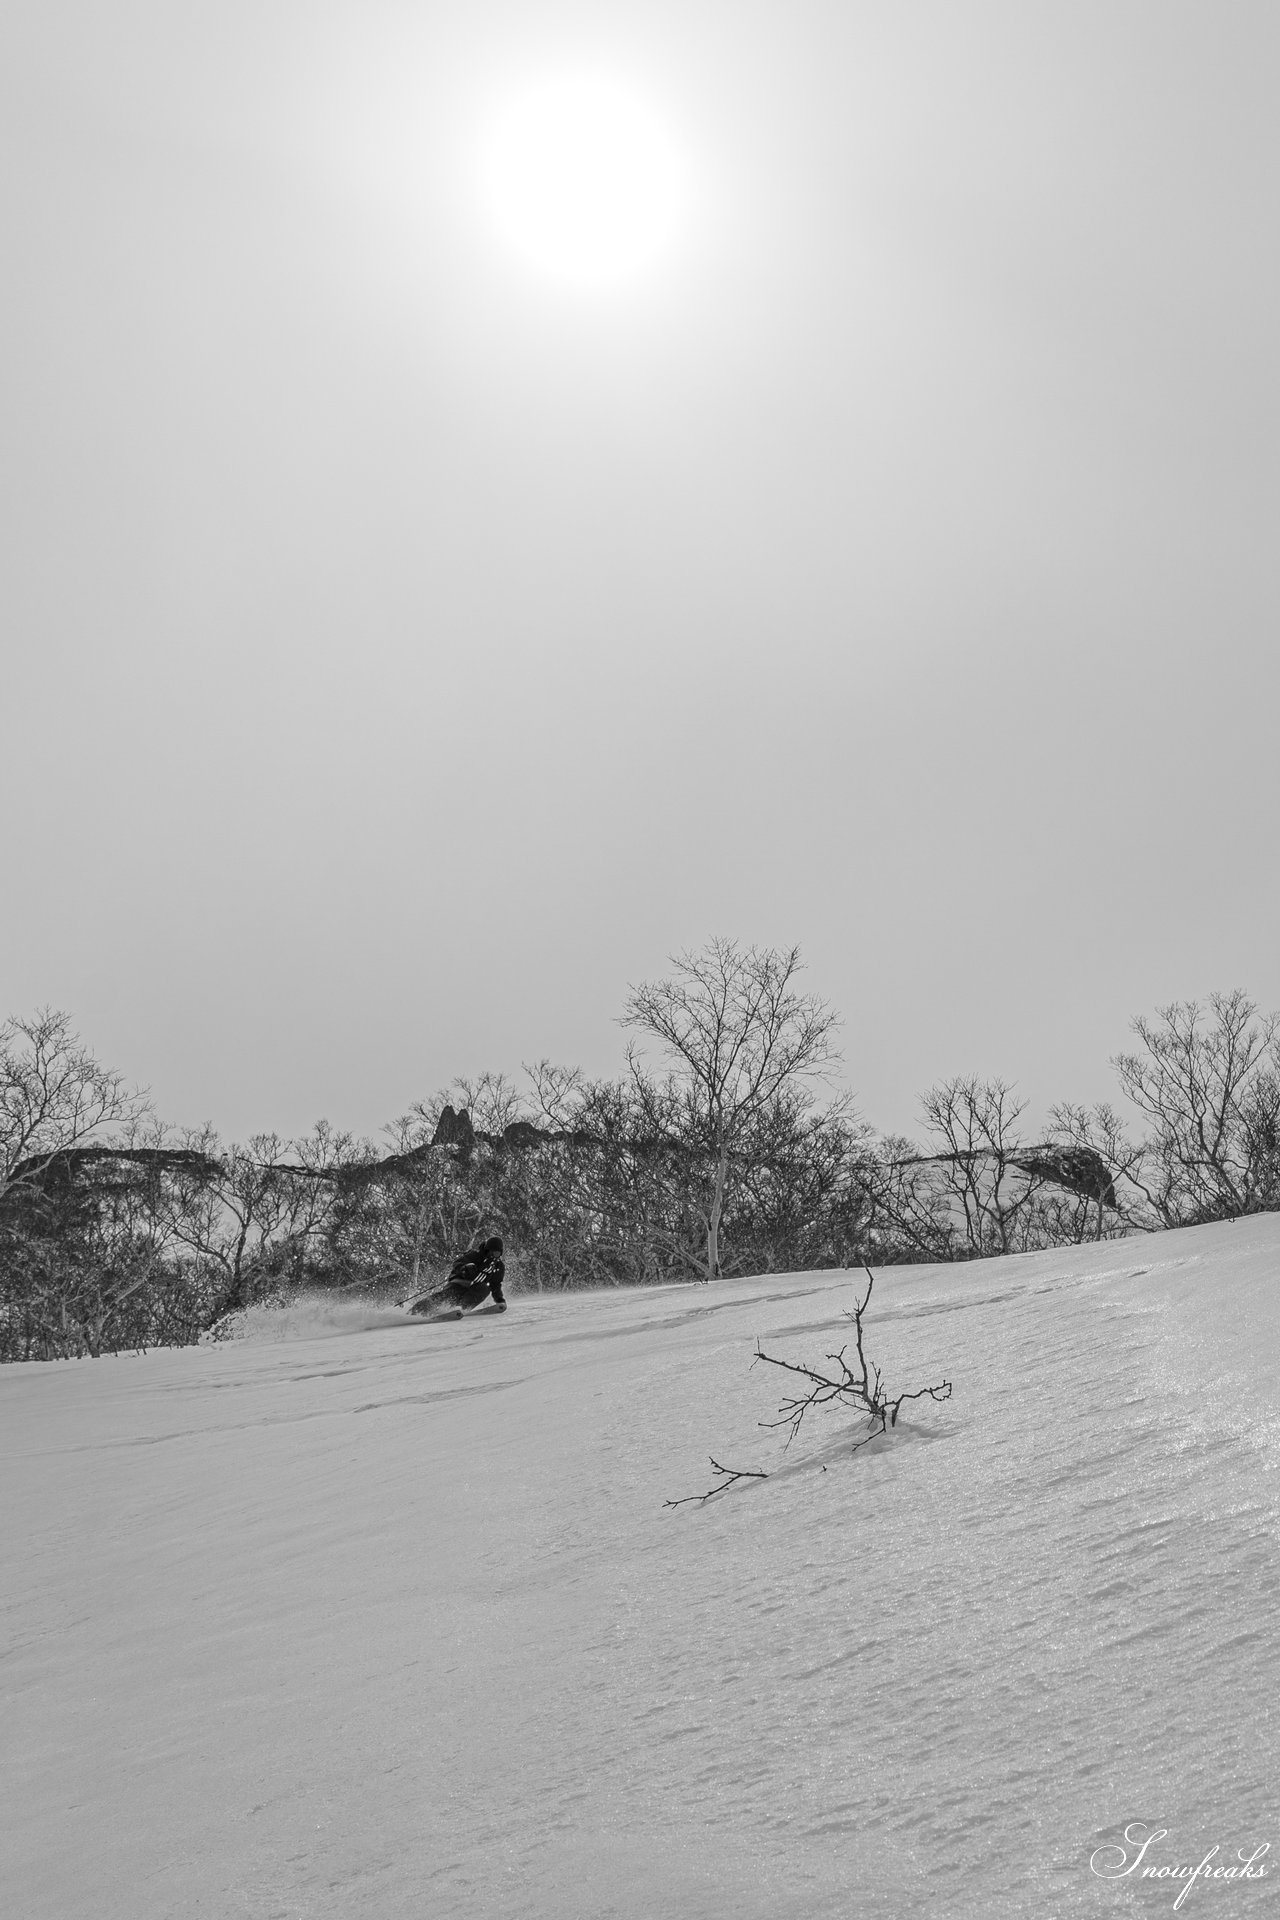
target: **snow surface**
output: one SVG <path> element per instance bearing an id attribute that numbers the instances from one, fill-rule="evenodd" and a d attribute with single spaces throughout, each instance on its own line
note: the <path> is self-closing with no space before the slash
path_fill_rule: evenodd
<path id="1" fill-rule="evenodd" d="M 776 1411 L 783 1376 L 750 1364 L 754 1337 L 795 1358 L 839 1346 L 854 1276 L 826 1273 L 671 1289 L 516 1299 L 508 1313 L 432 1327 L 392 1310 L 311 1307 L 258 1318 L 247 1339 L 199 1349 L 0 1369 L 5 1657 L 1 1666 L 4 1911 L 23 1920 L 314 1920 L 440 1916 L 626 1917 L 986 1916 L 1172 1912 L 1176 1884 L 1098 1879 L 1088 1857 L 1134 1820 L 1167 1828 L 1164 1862 L 1280 1842 L 1273 1690 L 1280 1661 L 1277 1494 L 1280 1489 L 1280 1216 L 976 1265 L 883 1271 L 868 1316 L 868 1348 L 896 1384 L 952 1378 L 954 1399 L 907 1414 L 897 1432 L 851 1458 L 849 1421 L 834 1416 L 790 1449 L 756 1424 Z M 1196 1884 L 1180 1911 L 1217 1917 L 1275 1911 L 1276 1867 L 1267 1881 Z M 777 1472 L 701 1507 L 662 1506 L 710 1484 L 707 1456 Z"/>

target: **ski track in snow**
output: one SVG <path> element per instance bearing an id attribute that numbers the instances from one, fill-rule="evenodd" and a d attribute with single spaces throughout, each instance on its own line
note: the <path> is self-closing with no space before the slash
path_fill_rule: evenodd
<path id="1" fill-rule="evenodd" d="M 867 1318 L 867 1349 L 895 1388 L 951 1378 L 953 1400 L 909 1407 L 896 1432 L 851 1457 L 849 1420 L 830 1414 L 792 1445 L 760 1429 L 786 1383 L 751 1361 L 755 1343 L 811 1361 L 844 1344 L 854 1274 L 828 1273 L 656 1290 L 516 1298 L 508 1314 L 436 1326 L 377 1308 L 292 1309 L 242 1340 L 190 1350 L 0 1369 L 5 1560 L 0 1671 L 4 1910 L 22 1920 L 422 1920 L 900 1916 L 1067 1916 L 1172 1911 L 1176 1885 L 1097 1879 L 1088 1856 L 1137 1820 L 1169 1829 L 1163 1860 L 1280 1844 L 1272 1689 L 1280 1661 L 1277 1495 L 1280 1453 L 1280 1216 L 962 1267 L 883 1270 Z M 1196 1885 L 1181 1910 L 1213 1920 L 1272 1911 L 1279 1867 L 1264 1882 Z M 662 1505 L 711 1484 L 707 1457 L 771 1472 L 699 1508 Z"/>

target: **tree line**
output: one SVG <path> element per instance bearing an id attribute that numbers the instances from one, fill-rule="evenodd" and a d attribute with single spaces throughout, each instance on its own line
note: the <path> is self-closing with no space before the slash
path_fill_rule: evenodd
<path id="1" fill-rule="evenodd" d="M 0 1025 L 0 1360 L 55 1358 L 193 1341 L 242 1308 L 311 1287 L 400 1299 L 426 1289 L 482 1230 L 502 1233 L 516 1289 L 627 1285 L 860 1264 L 972 1259 L 1280 1208 L 1280 1024 L 1240 990 L 1166 1007 L 1133 1023 L 1134 1046 L 1113 1061 L 1135 1132 L 1113 1105 L 1053 1107 L 1047 1128 L 1028 1134 L 1025 1102 L 1000 1078 L 953 1077 L 922 1095 L 918 1137 L 878 1134 L 829 1083 L 838 1062 L 833 1009 L 800 987 L 801 955 L 718 940 L 674 958 L 668 977 L 630 989 L 620 1020 L 631 1036 L 622 1075 L 600 1081 L 544 1060 L 525 1069 L 522 1086 L 496 1071 L 457 1081 L 390 1124 L 380 1147 L 322 1122 L 298 1140 L 267 1133 L 227 1145 L 212 1132 L 163 1125 L 145 1094 L 99 1063 L 64 1013 L 49 1010 Z"/>

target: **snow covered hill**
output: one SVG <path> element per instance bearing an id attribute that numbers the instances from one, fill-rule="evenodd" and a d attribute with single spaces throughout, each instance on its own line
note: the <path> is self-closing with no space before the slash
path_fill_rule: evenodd
<path id="1" fill-rule="evenodd" d="M 1172 1913 L 1178 1882 L 1091 1872 L 1133 1822 L 1165 1831 L 1144 1864 L 1227 1863 L 1268 1843 L 1249 1881 L 1198 1880 L 1178 1910 L 1212 1920 L 1271 1912 L 1280 1877 L 1275 1682 L 1280 1666 L 1280 1215 L 1235 1224 L 974 1265 L 884 1271 L 868 1314 L 868 1347 L 894 1385 L 952 1378 L 953 1400 L 908 1410 L 897 1432 L 850 1458 L 848 1421 L 833 1416 L 790 1449 L 756 1424 L 776 1411 L 782 1377 L 750 1364 L 755 1336 L 795 1358 L 838 1347 L 854 1276 L 828 1273 L 686 1288 L 516 1300 L 508 1315 L 430 1327 L 390 1311 L 299 1309 L 221 1347 L 0 1369 L 5 1658 L 0 1665 L 4 1911 L 23 1920 L 430 1920 L 433 1916 L 722 1920 Z M 702 1507 L 662 1505 L 710 1484 L 710 1454 L 733 1465 L 778 1469 Z"/>

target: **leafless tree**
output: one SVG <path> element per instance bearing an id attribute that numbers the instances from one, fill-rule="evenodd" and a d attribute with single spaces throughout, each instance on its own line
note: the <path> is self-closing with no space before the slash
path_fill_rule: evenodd
<path id="1" fill-rule="evenodd" d="M 911 1150 L 908 1141 L 890 1141 L 882 1153 L 877 1213 L 880 1222 L 905 1241 L 907 1250 L 927 1259 L 980 1257 L 1023 1249 L 1031 1237 L 1036 1199 L 1047 1174 L 1018 1128 L 1026 1103 L 1018 1099 L 1008 1082 L 969 1075 L 941 1081 L 923 1096 L 920 1104 L 931 1151 Z"/>
<path id="2" fill-rule="evenodd" d="M 1131 1139 L 1122 1119 L 1110 1104 L 1102 1101 L 1091 1108 L 1064 1102 L 1051 1109 L 1050 1146 L 1066 1153 L 1084 1156 L 1075 1189 L 1060 1190 L 1063 1201 L 1056 1211 L 1061 1230 L 1052 1235 L 1055 1241 L 1068 1243 L 1122 1236 L 1135 1229 L 1146 1229 L 1158 1224 L 1139 1181 L 1146 1149 L 1144 1143 Z"/>
<path id="3" fill-rule="evenodd" d="M 656 1040 L 675 1064 L 674 1082 L 683 1104 L 686 1138 L 695 1138 L 707 1155 L 709 1177 L 701 1210 L 705 1239 L 702 1278 L 719 1277 L 721 1260 L 721 1225 L 734 1150 L 750 1123 L 782 1095 L 826 1071 L 836 1058 L 832 1038 L 838 1017 L 816 996 L 799 993 L 796 982 L 801 966 L 799 948 L 780 952 L 717 938 L 700 952 L 672 956 L 673 976 L 631 988 L 621 1022 Z M 657 1092 L 633 1043 L 627 1055 L 638 1099 L 658 1118 Z"/>
<path id="4" fill-rule="evenodd" d="M 974 1254 L 1008 1253 L 1016 1249 L 1019 1225 L 1026 1219 L 1041 1181 L 1025 1173 L 1026 1146 L 1017 1127 L 1027 1103 L 1015 1097 L 1014 1088 L 1000 1078 L 981 1080 L 974 1076 L 961 1076 L 940 1083 L 926 1093 L 921 1102 L 926 1125 L 942 1148 L 935 1157 L 948 1190 L 961 1211 L 967 1246 Z"/>
<path id="5" fill-rule="evenodd" d="M 748 1125 L 733 1160 L 729 1230 L 733 1245 L 756 1272 L 853 1266 L 866 1256 L 875 1185 L 871 1131 L 844 1097 L 816 1109 L 794 1092 L 781 1094 Z"/>
<path id="6" fill-rule="evenodd" d="M 0 1027 L 0 1197 L 16 1182 L 39 1183 L 53 1155 L 140 1123 L 150 1109 L 145 1091 L 128 1087 L 121 1075 L 102 1066 L 74 1033 L 69 1014 L 46 1007 L 30 1017 L 7 1019 Z"/>
<path id="7" fill-rule="evenodd" d="M 562 1067 L 544 1057 L 532 1065 L 526 1064 L 524 1070 L 533 1088 L 534 1104 L 539 1118 L 544 1125 L 559 1131 L 569 1131 L 579 1126 L 582 1101 L 587 1088 L 581 1069 Z"/>
<path id="8" fill-rule="evenodd" d="M 524 1102 L 518 1088 L 506 1074 L 500 1071 L 486 1070 L 475 1077 L 460 1076 L 428 1103 L 420 1103 L 413 1111 L 433 1125 L 447 1104 L 469 1113 L 472 1125 L 478 1131 L 500 1136 L 509 1125 L 527 1118 Z"/>
<path id="9" fill-rule="evenodd" d="M 229 1313 L 247 1305 L 263 1282 L 301 1281 L 305 1254 L 320 1240 L 333 1215 L 342 1188 L 336 1176 L 360 1151 L 361 1143 L 321 1122 L 309 1137 L 288 1142 L 276 1134 L 256 1134 L 246 1144 L 222 1148 L 211 1128 L 184 1135 L 186 1146 L 203 1157 L 205 1169 L 186 1179 L 180 1172 L 170 1186 L 168 1229 L 173 1241 L 200 1269 L 218 1277 L 221 1312 Z"/>
<path id="10" fill-rule="evenodd" d="M 990 1256 L 1118 1234 L 1146 1222 L 1145 1200 L 1130 1181 L 1143 1151 L 1131 1144 L 1111 1108 L 1056 1107 L 1048 1137 L 1025 1139 L 1020 1124 L 1026 1105 L 1003 1080 L 962 1076 L 937 1084 L 921 1101 L 930 1151 L 923 1151 L 898 1136 L 885 1139 L 877 1155 L 873 1241 L 881 1258 L 957 1259 Z"/>
<path id="11" fill-rule="evenodd" d="M 938 1175 L 934 1155 L 922 1153 L 917 1143 L 902 1135 L 888 1134 L 878 1141 L 872 1165 L 871 1243 L 880 1261 L 945 1261 L 959 1257 L 961 1251 L 949 1189 Z"/>
<path id="12" fill-rule="evenodd" d="M 1133 1174 L 1162 1225 L 1171 1226 L 1231 1217 L 1280 1205 L 1280 1015 L 1258 1016 L 1257 1006 L 1242 989 L 1210 996 L 1206 1010 L 1196 1000 L 1161 1007 L 1154 1022 L 1140 1017 L 1132 1025 L 1141 1047 L 1114 1059 L 1125 1093 L 1154 1129 L 1140 1170 Z"/>

